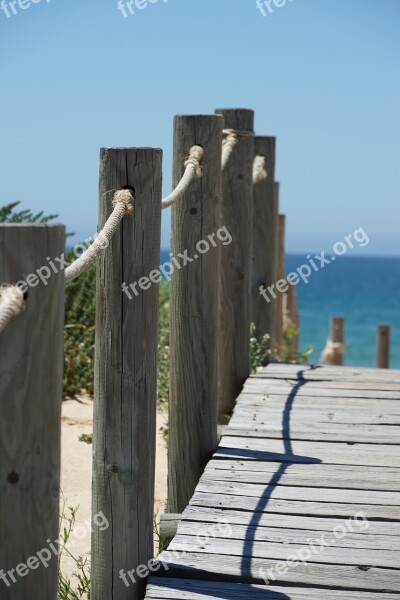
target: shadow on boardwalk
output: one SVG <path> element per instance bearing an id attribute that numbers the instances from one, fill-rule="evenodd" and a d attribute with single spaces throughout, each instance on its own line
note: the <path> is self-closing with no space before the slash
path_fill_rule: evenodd
<path id="1" fill-rule="evenodd" d="M 303 376 L 304 371 L 300 370 L 297 375 L 298 381 L 288 396 L 282 415 L 282 438 L 285 452 L 281 455 L 273 455 L 273 460 L 282 460 L 281 464 L 266 487 L 254 511 L 246 532 L 241 563 L 241 575 L 237 583 L 222 583 L 221 578 L 201 569 L 191 568 L 186 565 L 182 571 L 182 579 L 171 579 L 171 585 L 174 591 L 193 593 L 196 586 L 196 591 L 203 597 L 217 598 L 223 600 L 231 600 L 236 597 L 243 598 L 240 586 L 244 585 L 252 599 L 289 600 L 290 596 L 269 588 L 265 589 L 250 588 L 245 584 L 254 583 L 256 579 L 260 585 L 263 580 L 262 574 L 256 576 L 252 571 L 253 548 L 255 540 L 255 533 L 263 514 L 267 508 L 273 492 L 284 474 L 290 466 L 299 462 L 315 463 L 322 463 L 319 458 L 294 455 L 290 435 L 290 421 L 291 413 L 296 396 L 301 387 L 308 381 Z M 240 450 L 240 457 L 246 459 L 246 454 L 249 458 L 261 460 L 271 459 L 272 453 L 250 450 Z M 217 450 L 219 457 L 233 457 L 238 455 L 238 450 L 221 447 Z M 180 564 L 169 563 L 169 567 L 173 570 L 173 577 L 180 577 Z M 165 579 L 153 578 L 151 584 L 155 586 L 165 587 Z M 197 580 L 197 586 L 201 581 L 201 586 L 197 589 L 196 582 L 192 580 Z"/>

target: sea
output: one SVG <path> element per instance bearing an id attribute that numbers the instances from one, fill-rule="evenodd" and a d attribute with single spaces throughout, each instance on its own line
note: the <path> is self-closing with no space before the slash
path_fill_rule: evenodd
<path id="1" fill-rule="evenodd" d="M 374 367 L 376 362 L 376 331 L 379 324 L 390 325 L 391 331 L 390 368 L 400 368 L 400 258 L 359 256 L 346 256 L 337 257 L 336 261 L 317 271 L 313 271 L 307 283 L 301 280 L 296 287 L 300 321 L 300 332 L 299 349 L 302 351 L 309 347 L 313 349 L 309 362 L 318 363 L 329 333 L 329 319 L 334 316 L 345 317 L 345 364 L 352 366 Z M 309 262 L 304 254 L 287 254 L 285 264 L 285 274 L 293 272 L 302 265 Z M 161 264 L 169 260 L 169 251 L 164 249 L 161 253 Z"/>

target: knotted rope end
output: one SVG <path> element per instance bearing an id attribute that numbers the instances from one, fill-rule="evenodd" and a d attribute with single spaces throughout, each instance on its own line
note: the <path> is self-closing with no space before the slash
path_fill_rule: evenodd
<path id="1" fill-rule="evenodd" d="M 115 209 L 118 204 L 123 204 L 125 208 L 126 213 L 128 214 L 132 213 L 133 209 L 133 203 L 134 197 L 132 193 L 129 189 L 123 189 L 115 192 L 112 202 L 112 207 Z"/>
<path id="2" fill-rule="evenodd" d="M 194 177 L 198 178 L 202 177 L 203 170 L 202 169 L 201 163 L 203 159 L 204 155 L 204 150 L 201 146 L 195 145 L 191 147 L 189 155 L 187 159 L 185 160 L 184 165 L 185 167 L 191 164 L 194 166 Z"/>

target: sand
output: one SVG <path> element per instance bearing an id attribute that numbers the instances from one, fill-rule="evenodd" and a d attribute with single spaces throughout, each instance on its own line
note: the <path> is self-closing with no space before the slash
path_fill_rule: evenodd
<path id="1" fill-rule="evenodd" d="M 93 430 L 93 399 L 87 396 L 72 400 L 63 401 L 62 412 L 62 450 L 61 483 L 62 498 L 61 503 L 64 507 L 64 514 L 70 515 L 69 507 L 77 508 L 75 526 L 67 546 L 69 550 L 75 557 L 82 556 L 90 562 L 91 475 L 92 459 L 92 445 L 78 440 L 82 434 L 91 434 Z M 160 428 L 167 423 L 167 413 L 157 413 L 157 447 L 155 497 L 154 512 L 161 514 L 164 510 L 167 497 L 167 448 Z M 61 571 L 64 576 L 71 578 L 76 567 L 73 560 L 64 554 L 61 560 Z"/>

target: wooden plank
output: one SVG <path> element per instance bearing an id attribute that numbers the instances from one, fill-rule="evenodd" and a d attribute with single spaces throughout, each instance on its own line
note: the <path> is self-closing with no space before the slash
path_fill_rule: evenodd
<path id="1" fill-rule="evenodd" d="M 320 600 L 325 597 L 334 600 L 378 600 L 377 593 L 362 591 L 347 591 L 322 588 L 304 588 L 288 586 L 284 587 L 272 585 L 243 584 L 187 579 L 181 579 L 161 577 L 151 577 L 148 585 L 146 598 L 150 600 L 259 600 Z M 400 594 L 393 594 L 379 593 L 379 600 L 399 600 Z"/>
<path id="2" fill-rule="evenodd" d="M 340 565 L 333 565 L 314 563 L 311 569 L 309 564 L 299 564 L 294 568 L 289 568 L 285 571 L 286 564 L 281 561 L 227 555 L 219 556 L 188 552 L 182 553 L 178 552 L 170 554 L 166 551 L 161 553 L 158 559 L 166 563 L 168 568 L 168 575 L 176 577 L 190 577 L 198 579 L 204 579 L 217 578 L 222 581 L 258 582 L 263 583 L 270 570 L 277 577 L 274 581 L 270 576 L 270 581 L 280 583 L 291 583 L 297 585 L 308 585 L 360 590 L 376 590 L 380 592 L 400 592 L 400 586 L 399 569 Z M 281 574 L 277 573 L 276 569 L 277 565 L 282 565 Z"/>
<path id="3" fill-rule="evenodd" d="M 327 488 L 321 487 L 317 489 L 311 487 L 287 486 L 277 485 L 273 482 L 269 484 L 261 484 L 225 481 L 207 471 L 198 484 L 196 491 L 222 494 L 226 495 L 231 494 L 262 499 L 275 499 L 309 501 L 347 503 L 355 505 L 353 510 L 361 510 L 363 506 L 357 507 L 357 505 L 371 504 L 383 506 L 398 506 L 400 515 L 400 492 Z"/>
<path id="4" fill-rule="evenodd" d="M 283 214 L 279 214 L 278 219 L 278 243 L 277 266 L 277 279 L 275 283 L 284 279 L 285 275 L 285 236 L 286 216 Z M 278 292 L 273 301 L 277 304 L 276 313 L 276 329 L 275 333 L 276 337 L 276 343 L 281 347 L 284 342 L 283 317 L 283 294 Z M 276 194 L 279 199 L 279 183 L 275 183 Z"/>
<path id="5" fill-rule="evenodd" d="M 320 462 L 334 464 L 343 464 L 400 467 L 400 446 L 388 445 L 334 443 L 328 442 L 310 442 L 298 440 L 292 440 L 290 444 L 290 452 L 286 447 L 285 440 L 281 440 L 257 438 L 243 438 L 224 435 L 221 440 L 221 444 L 214 456 L 220 457 L 224 455 L 261 460 L 280 460 L 284 462 Z"/>
<path id="6" fill-rule="evenodd" d="M 263 394 L 267 396 L 275 396 L 279 395 L 299 397 L 327 398 L 329 399 L 336 398 L 345 400 L 349 398 L 354 399 L 377 399 L 400 400 L 400 391 L 386 390 L 374 390 L 360 389 L 362 390 L 341 388 L 342 389 L 326 388 L 321 386 L 312 388 L 307 385 L 274 385 L 270 379 L 255 379 L 248 379 L 243 389 L 243 393 L 247 395 L 254 394 Z"/>
<path id="7" fill-rule="evenodd" d="M 363 510 L 368 519 L 389 519 L 394 521 L 398 520 L 399 511 L 398 507 L 367 504 L 359 505 L 355 505 L 350 503 L 306 502 L 290 500 L 261 499 L 243 496 L 218 494 L 202 492 L 196 492 L 190 502 L 190 505 L 195 506 L 241 510 L 245 510 L 255 512 L 270 512 L 277 513 L 322 516 L 351 517 L 359 510 Z"/>
<path id="8" fill-rule="evenodd" d="M 218 364 L 219 376 L 218 397 L 220 422 L 225 423 L 227 414 L 231 414 L 237 397 L 250 371 L 249 343 L 250 333 L 250 280 L 253 190 L 252 169 L 254 154 L 254 139 L 252 135 L 254 123 L 254 114 L 253 110 L 237 109 L 218 109 L 214 112 L 224 115 L 224 128 L 248 132 L 247 135 L 240 135 L 222 176 L 221 225 L 227 228 L 234 242 L 224 248 L 224 252 L 220 252 L 219 271 L 220 275 Z"/>
<path id="9" fill-rule="evenodd" d="M 301 389 L 312 389 L 355 390 L 371 390 L 382 391 L 380 390 L 399 392 L 399 384 L 397 383 L 380 381 L 382 382 L 354 381 L 355 380 L 346 381 L 343 377 L 343 380 L 322 380 L 312 380 L 301 382 L 302 384 Z M 269 371 L 262 370 L 257 373 L 250 376 L 248 380 L 260 380 L 263 382 L 268 382 L 273 386 L 278 386 L 282 387 L 289 386 L 294 386 L 298 384 L 299 380 L 295 378 L 275 378 L 269 376 Z"/>
<path id="10" fill-rule="evenodd" d="M 278 485 L 321 487 L 326 488 L 333 487 L 337 488 L 390 491 L 400 491 L 400 469 L 385 467 L 368 467 L 348 465 L 312 464 L 304 464 L 298 463 L 289 465 L 280 462 L 244 461 L 229 459 L 231 460 L 211 460 L 204 473 L 207 478 L 210 473 L 214 478 L 236 482 L 267 484 L 273 480 L 283 464 L 286 468 L 280 473 Z"/>
<path id="11" fill-rule="evenodd" d="M 124 282 L 129 285 L 148 277 L 159 265 L 159 252 L 161 220 L 161 172 L 162 151 L 158 149 L 123 149 L 107 148 L 101 150 L 100 183 L 100 228 L 110 215 L 114 191 L 130 185 L 135 191 L 134 212 L 123 219 L 107 249 L 98 261 L 97 282 L 95 389 L 93 447 L 93 490 L 92 515 L 102 512 L 110 524 L 107 529 L 94 528 L 92 536 L 91 596 L 93 600 L 119 600 L 126 597 L 126 587 L 119 575 L 120 569 L 128 570 L 139 564 L 147 563 L 153 555 L 153 528 L 156 410 L 158 313 L 158 286 L 155 282 L 135 297 L 132 289 L 131 299 L 120 290 Z M 129 590 L 130 599 L 135 600 L 143 595 L 144 581 L 139 579 Z"/>
<path id="12" fill-rule="evenodd" d="M 256 377 L 263 377 L 263 374 L 270 378 L 285 379 L 297 379 L 303 381 L 331 381 L 340 380 L 343 382 L 350 382 L 357 381 L 375 383 L 400 383 L 400 370 L 345 367 L 327 367 L 318 365 L 314 366 L 310 365 L 296 365 L 273 363 L 256 373 Z"/>
<path id="13" fill-rule="evenodd" d="M 312 540 L 313 550 L 310 544 L 295 543 L 285 544 L 281 542 L 265 541 L 257 541 L 251 538 L 250 531 L 246 531 L 245 538 L 237 539 L 226 538 L 222 539 L 204 535 L 197 536 L 177 534 L 169 545 L 168 550 L 194 553 L 225 556 L 225 555 L 243 557 L 287 561 L 295 553 L 301 552 L 305 548 L 311 556 L 306 561 L 311 565 L 322 563 L 333 565 L 356 565 L 360 566 L 389 567 L 393 569 L 400 569 L 400 552 L 394 549 L 386 550 L 363 548 L 350 548 L 329 546 L 319 542 L 318 538 Z M 326 535 L 320 536 L 327 543 L 331 544 L 332 536 Z"/>
<path id="14" fill-rule="evenodd" d="M 388 411 L 383 411 L 378 407 L 369 409 L 362 411 L 348 407 L 345 411 L 339 407 L 331 409 L 329 405 L 316 405 L 314 409 L 310 408 L 306 409 L 303 407 L 300 411 L 299 403 L 294 403 L 290 410 L 290 419 L 285 417 L 285 429 L 297 424 L 301 424 L 305 422 L 314 424 L 321 423 L 356 424 L 385 425 L 396 426 L 400 425 L 400 417 L 396 405 Z M 278 408 L 259 406 L 253 406 L 240 403 L 236 408 L 233 419 L 251 419 L 258 424 L 264 425 L 270 422 L 282 422 L 284 411 L 283 407 Z"/>
<path id="15" fill-rule="evenodd" d="M 60 464 L 61 411 L 63 370 L 64 318 L 64 271 L 53 272 L 49 266 L 50 258 L 60 269 L 57 258 L 62 262 L 65 250 L 65 229 L 63 225 L 49 224 L 0 224 L 0 284 L 21 282 L 21 288 L 27 295 L 24 312 L 10 321 L 0 335 L 0 537 L 0 574 L 6 573 L 5 578 L 0 580 L 0 597 L 5 600 L 18 600 L 22 598 L 55 600 L 57 592 L 58 560 L 49 548 L 48 541 L 58 539 Z M 31 571 L 26 565 L 27 558 L 36 556 L 44 548 L 49 555 L 47 564 L 36 560 L 37 564 Z M 18 573 L 13 580 L 6 571 L 17 569 Z"/>
<path id="16" fill-rule="evenodd" d="M 317 517 L 292 514 L 279 514 L 264 512 L 262 513 L 258 512 L 256 516 L 257 528 L 264 527 L 268 527 L 275 528 L 280 527 L 292 530 L 310 529 L 316 532 L 320 531 L 331 532 L 339 525 L 343 525 L 344 519 L 325 515 Z M 185 510 L 182 516 L 182 523 L 186 521 L 195 521 L 203 523 L 228 523 L 236 525 L 254 526 L 255 520 L 253 513 L 241 510 L 226 509 L 189 505 Z M 379 521 L 368 520 L 369 526 L 366 535 L 400 536 L 400 522 L 377 520 Z M 353 517 L 356 511 L 350 516 Z"/>
<path id="17" fill-rule="evenodd" d="M 378 409 L 382 412 L 386 411 L 396 415 L 400 415 L 400 402 L 388 399 L 356 398 L 351 398 L 312 396 L 290 394 L 278 395 L 271 393 L 266 394 L 259 391 L 250 394 L 246 389 L 246 393 L 241 394 L 238 400 L 237 408 L 251 408 L 276 409 L 285 410 L 288 406 L 291 410 L 295 409 L 318 413 L 319 410 L 323 410 L 327 407 L 345 412 L 359 410 L 374 410 Z"/>
<path id="18" fill-rule="evenodd" d="M 272 419 L 267 419 L 267 424 L 259 425 L 251 418 L 244 419 L 239 413 L 234 423 L 230 422 L 229 431 L 230 436 L 249 437 L 282 438 L 296 440 L 344 442 L 355 442 L 381 444 L 398 444 L 400 439 L 399 427 L 389 425 L 385 426 L 347 423 L 346 424 L 311 422 L 305 419 L 299 424 L 290 423 L 290 431 L 284 431 L 281 420 L 276 414 Z"/>
<path id="19" fill-rule="evenodd" d="M 229 539 L 240 540 L 245 543 L 248 539 L 260 542 L 278 543 L 290 550 L 290 544 L 307 545 L 313 543 L 317 545 L 323 540 L 329 543 L 330 547 L 337 548 L 384 550 L 394 551 L 397 560 L 396 569 L 400 564 L 400 539 L 395 535 L 370 534 L 367 528 L 364 532 L 356 525 L 352 525 L 353 531 L 348 531 L 347 536 L 335 537 L 333 530 L 317 534 L 315 530 L 277 527 L 268 527 L 236 525 L 223 526 L 221 534 L 214 524 L 204 521 L 200 523 L 184 520 L 179 523 L 178 535 L 192 536 L 202 540 L 207 536 L 221 540 Z M 369 525 L 366 521 L 364 528 Z"/>
<path id="20" fill-rule="evenodd" d="M 226 249 L 217 238 L 212 245 L 207 236 L 216 235 L 220 228 L 222 116 L 180 115 L 174 119 L 174 153 L 173 186 L 177 187 L 185 168 L 185 160 L 192 146 L 199 145 L 205 149 L 203 161 L 203 175 L 192 183 L 189 189 L 172 208 L 171 252 L 175 257 L 185 252 L 190 257 L 198 257 L 185 268 L 174 270 L 171 275 L 170 319 L 170 392 L 169 397 L 168 476 L 168 512 L 180 513 L 186 506 L 207 463 L 218 444 L 217 433 L 217 385 L 218 303 L 218 258 Z M 199 252 L 198 243 L 202 242 Z"/>

